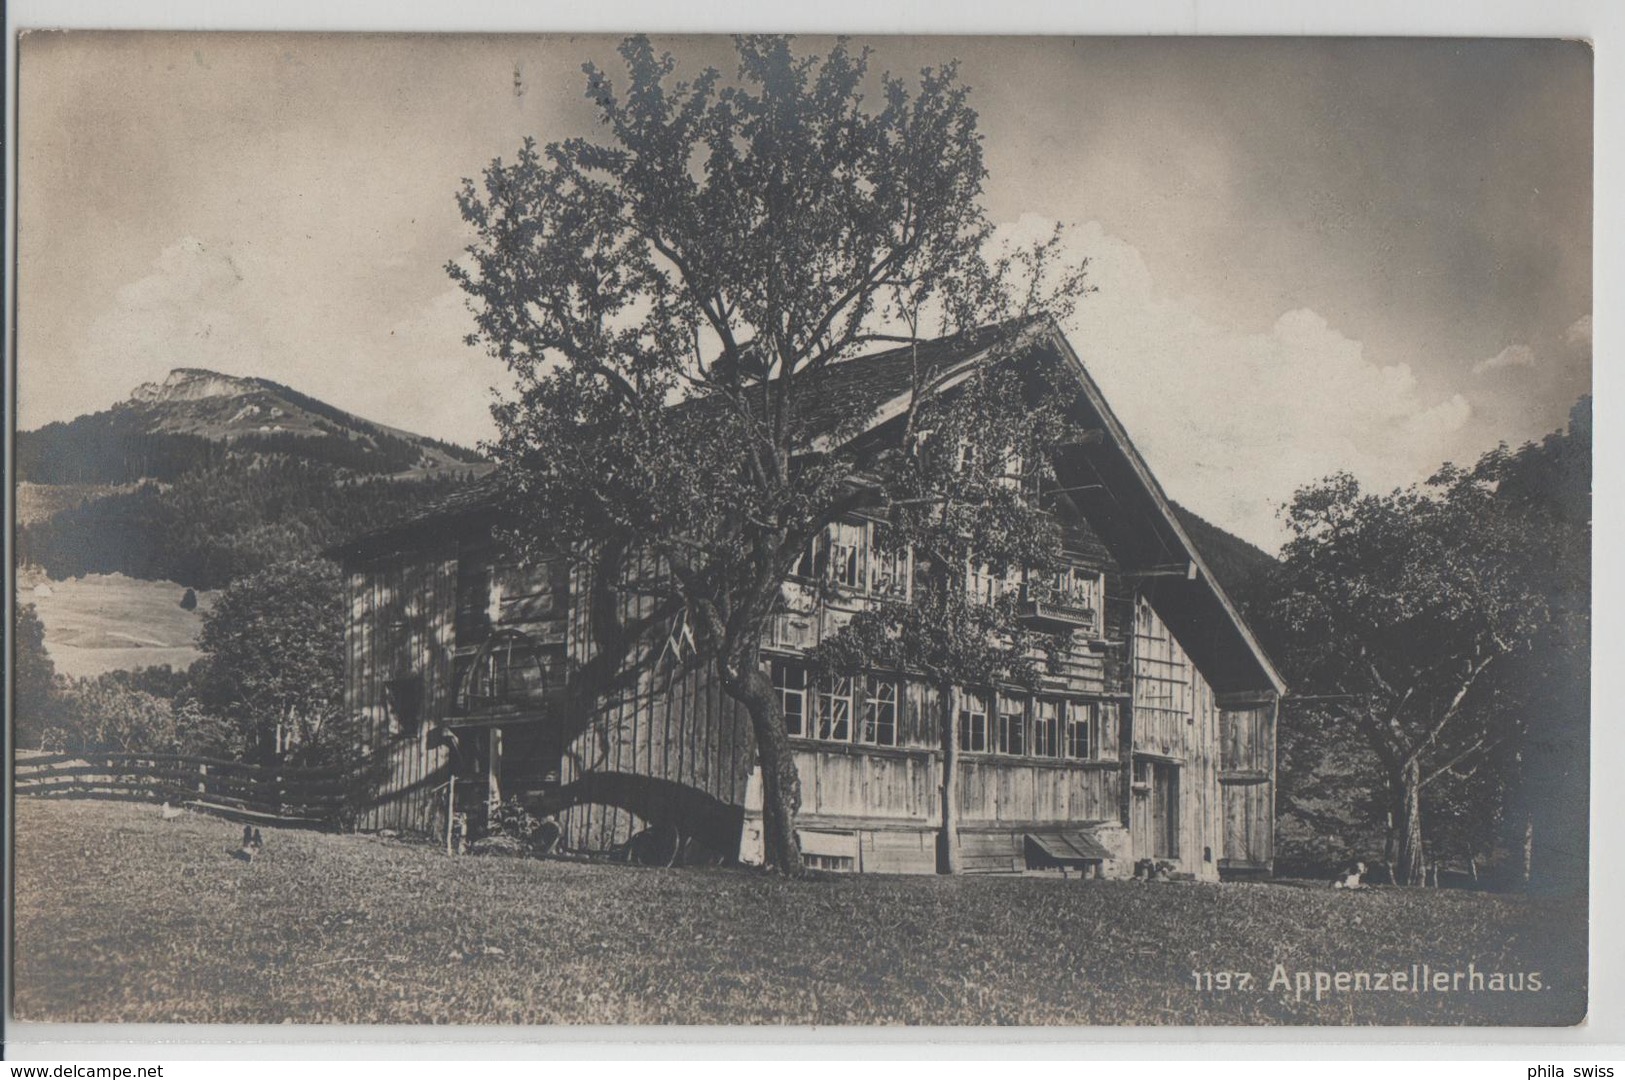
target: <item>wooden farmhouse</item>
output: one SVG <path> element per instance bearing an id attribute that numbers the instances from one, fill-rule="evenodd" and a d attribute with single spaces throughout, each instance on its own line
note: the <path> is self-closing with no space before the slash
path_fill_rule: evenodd
<path id="1" fill-rule="evenodd" d="M 1009 686 L 956 687 L 958 848 L 964 872 L 1025 872 L 1068 868 L 1124 876 L 1148 858 L 1201 880 L 1272 869 L 1277 704 L 1285 686 L 1061 331 L 1047 323 L 1029 329 L 1023 352 L 999 362 L 1060 364 L 1076 423 L 1103 436 L 1060 451 L 1053 503 L 1063 526 L 1068 567 L 1053 580 L 981 583 L 986 588 L 1020 588 L 1026 618 L 1074 631 L 1072 653 L 1035 693 Z M 639 644 L 642 675 L 614 693 L 583 695 L 571 680 L 593 653 L 584 598 L 591 567 L 563 559 L 516 562 L 495 541 L 505 514 L 484 482 L 408 521 L 335 548 L 347 579 L 346 699 L 387 768 L 363 829 L 433 830 L 452 798 L 461 809 L 516 799 L 559 821 L 564 848 L 605 851 L 663 829 L 683 853 L 749 861 L 760 848 L 760 798 L 749 717 L 693 658 L 693 640 L 680 616 Z M 810 676 L 803 652 L 875 596 L 908 596 L 913 572 L 907 558 L 885 557 L 872 545 L 874 522 L 857 515 L 828 529 L 814 564 L 827 586 L 787 579 L 767 651 L 803 787 L 799 832 L 810 865 L 836 871 L 937 873 L 945 760 L 937 690 L 908 671 L 877 671 L 849 680 Z M 873 416 L 861 438 L 878 447 L 894 437 L 911 381 L 910 355 L 901 350 L 833 364 L 808 391 L 812 411 Z M 991 355 L 975 336 L 930 342 L 918 355 L 943 394 Z"/>

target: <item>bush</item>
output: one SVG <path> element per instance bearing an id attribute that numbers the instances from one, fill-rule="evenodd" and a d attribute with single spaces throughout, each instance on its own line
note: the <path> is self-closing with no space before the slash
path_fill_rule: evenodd
<path id="1" fill-rule="evenodd" d="M 104 675 L 93 679 L 79 679 L 70 684 L 45 731 L 42 743 L 45 749 L 77 753 L 121 752 L 126 753 L 177 752 L 178 744 L 173 704 L 144 690 L 134 689 L 121 680 Z"/>

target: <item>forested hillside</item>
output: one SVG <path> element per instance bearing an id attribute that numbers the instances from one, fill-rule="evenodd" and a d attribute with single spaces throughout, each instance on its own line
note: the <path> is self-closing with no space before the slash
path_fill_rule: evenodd
<path id="1" fill-rule="evenodd" d="M 490 466 L 473 450 L 378 425 L 269 380 L 232 377 L 195 369 L 178 369 L 163 382 L 143 384 L 126 400 L 104 411 L 17 434 L 17 478 L 28 492 L 30 513 L 23 517 L 16 536 L 18 563 L 40 567 L 54 579 L 109 572 L 210 590 L 279 562 L 310 557 L 331 543 L 399 518 Z"/>
<path id="2" fill-rule="evenodd" d="M 387 523 L 450 491 L 466 473 L 411 480 L 343 477 L 333 466 L 297 460 L 267 460 L 242 469 L 231 460 L 185 473 L 170 483 L 145 482 L 132 492 L 114 494 L 57 512 L 49 520 L 18 529 L 18 560 L 39 566 L 54 578 L 120 572 L 136 578 L 172 581 L 198 589 L 212 589 L 281 561 L 309 557 L 333 542 Z"/>
<path id="3" fill-rule="evenodd" d="M 1173 507 L 1179 522 L 1189 535 L 1220 585 L 1258 631 L 1264 595 L 1270 575 L 1277 565 L 1275 558 L 1256 546 L 1209 522 L 1175 502 Z"/>

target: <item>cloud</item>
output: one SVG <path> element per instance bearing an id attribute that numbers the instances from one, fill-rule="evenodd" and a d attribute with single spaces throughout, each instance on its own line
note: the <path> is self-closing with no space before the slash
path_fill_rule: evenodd
<path id="1" fill-rule="evenodd" d="M 1385 490 L 1423 479 L 1463 450 L 1460 441 L 1474 407 L 1463 394 L 1430 395 L 1407 362 L 1382 363 L 1320 314 L 1307 308 L 1287 310 L 1262 329 L 1225 326 L 1198 313 L 1193 303 L 1159 294 L 1150 268 L 1135 247 L 1093 222 L 1074 229 L 1069 244 L 1073 257 L 1088 255 L 1095 293 L 1083 299 L 1065 330 L 1169 495 L 1196 512 L 1254 542 L 1273 549 L 1286 535 L 1275 511 L 1301 486 L 1346 469 L 1371 488 Z M 1029 216 L 1000 230 L 1009 236 L 1045 236 L 1049 223 Z"/>
<path id="2" fill-rule="evenodd" d="M 1588 314 L 1579 318 L 1566 329 L 1564 335 L 1564 343 L 1570 347 L 1583 349 L 1589 352 L 1592 347 L 1593 338 L 1592 331 L 1592 316 Z"/>
<path id="3" fill-rule="evenodd" d="M 473 325 L 459 291 L 441 280 L 435 292 L 411 295 L 368 281 L 360 293 L 339 274 L 315 280 L 289 274 L 275 256 L 185 236 L 160 250 L 143 275 L 118 287 L 106 308 L 86 325 L 78 347 L 48 374 L 44 365 L 22 365 L 19 395 L 22 428 L 122 400 L 139 383 L 160 380 L 175 367 L 198 367 L 235 375 L 269 377 L 366 418 L 470 445 L 494 433 L 486 387 L 509 383 L 501 366 L 462 341 Z"/>
<path id="4" fill-rule="evenodd" d="M 1515 344 L 1506 347 L 1498 354 L 1474 364 L 1471 370 L 1474 375 L 1481 375 L 1497 370 L 1509 368 L 1528 368 L 1534 366 L 1536 359 L 1535 351 L 1529 346 L 1524 344 Z"/>
<path id="5" fill-rule="evenodd" d="M 271 334 L 263 303 L 251 274 L 228 249 L 220 248 L 188 235 L 161 250 L 145 275 L 118 287 L 109 306 L 89 322 L 82 347 L 69 363 L 78 379 L 116 382 L 108 388 L 120 398 L 139 382 L 160 378 L 175 367 L 203 367 L 235 374 L 262 374 Z"/>
<path id="6" fill-rule="evenodd" d="M 462 291 L 453 286 L 442 291 L 360 346 L 371 359 L 345 391 L 353 409 L 414 431 L 469 446 L 496 433 L 490 413 L 491 387 L 509 387 L 512 380 L 500 363 L 476 347 L 466 346 L 463 338 L 475 328 Z M 378 372 L 388 372 L 388 378 L 377 379 Z"/>

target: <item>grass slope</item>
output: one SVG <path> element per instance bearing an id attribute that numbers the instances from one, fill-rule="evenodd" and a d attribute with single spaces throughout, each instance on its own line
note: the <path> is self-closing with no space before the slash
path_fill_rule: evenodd
<path id="1" fill-rule="evenodd" d="M 203 618 L 214 602 L 214 594 L 199 591 L 197 609 L 188 612 L 179 605 L 186 587 L 172 582 L 139 580 L 120 574 L 94 574 L 52 582 L 37 572 L 18 574 L 18 603 L 33 603 L 45 629 L 45 647 L 58 672 L 75 677 L 95 676 L 104 672 L 167 664 L 182 671 L 200 656 L 196 644 Z M 35 587 L 41 585 L 48 591 L 37 595 Z"/>
<path id="2" fill-rule="evenodd" d="M 265 853 L 250 865 L 230 858 L 238 830 L 226 821 L 191 815 L 169 822 L 145 804 L 17 800 L 15 983 L 18 1017 L 38 1021 L 877 1024 L 1575 1023 L 1583 1015 L 1585 912 L 1580 903 L 1445 892 L 1350 892 L 1271 885 L 1157 885 L 1020 878 L 829 877 L 793 883 L 746 871 L 661 870 L 548 861 L 447 857 L 429 846 L 368 838 L 266 830 Z M 1320 1002 L 1277 992 L 1198 993 L 1192 969 L 1252 970 L 1266 981 L 1275 962 L 1292 970 L 1376 970 L 1465 966 L 1470 959 L 1479 970 L 1542 972 L 1544 993 L 1344 993 Z"/>

